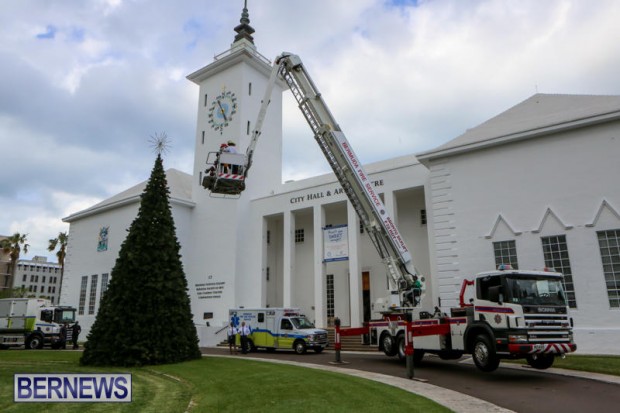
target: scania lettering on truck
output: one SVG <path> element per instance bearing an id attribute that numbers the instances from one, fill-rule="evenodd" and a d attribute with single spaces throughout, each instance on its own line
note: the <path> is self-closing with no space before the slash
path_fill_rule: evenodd
<path id="1" fill-rule="evenodd" d="M 327 331 L 322 329 L 318 329 L 301 313 L 299 308 L 270 308 L 248 309 L 241 308 L 229 310 L 230 321 L 237 327 L 244 321 L 252 330 L 248 340 L 248 351 L 252 351 L 258 348 L 263 348 L 272 351 L 278 349 L 292 349 L 298 354 L 304 354 L 309 348 L 320 354 L 328 344 Z"/>
<path id="2" fill-rule="evenodd" d="M 25 346 L 26 349 L 39 349 L 49 344 L 52 348 L 59 348 L 64 347 L 66 342 L 71 340 L 71 327 L 75 321 L 75 308 L 63 306 L 53 306 L 49 300 L 32 298 L 9 298 L 0 300 L 0 348 Z M 63 325 L 66 327 L 63 332 Z"/>

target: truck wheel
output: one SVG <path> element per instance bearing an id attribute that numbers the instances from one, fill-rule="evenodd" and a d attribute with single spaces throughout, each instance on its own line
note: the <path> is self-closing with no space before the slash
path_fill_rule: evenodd
<path id="1" fill-rule="evenodd" d="M 533 368 L 542 370 L 550 368 L 553 365 L 555 357 L 553 355 L 545 354 L 541 354 L 537 355 L 533 355 L 527 356 L 526 360 L 529 365 Z"/>
<path id="2" fill-rule="evenodd" d="M 481 334 L 476 337 L 474 341 L 473 354 L 472 354 L 474 362 L 478 369 L 484 372 L 491 372 L 497 369 L 500 360 L 497 355 L 490 339 L 486 334 Z"/>
<path id="3" fill-rule="evenodd" d="M 391 357 L 396 355 L 398 351 L 398 347 L 394 337 L 388 332 L 384 332 L 381 337 L 380 341 L 384 352 L 387 356 Z"/>
<path id="4" fill-rule="evenodd" d="M 26 349 L 39 349 L 43 348 L 44 342 L 42 337 L 37 334 L 31 336 L 29 336 L 26 341 L 25 345 Z"/>
<path id="5" fill-rule="evenodd" d="M 405 361 L 406 359 L 406 353 L 405 338 L 404 334 L 401 334 L 397 336 L 397 354 L 400 361 Z"/>
<path id="6" fill-rule="evenodd" d="M 297 354 L 302 355 L 306 353 L 306 345 L 304 341 L 300 340 L 294 343 L 294 349 Z"/>

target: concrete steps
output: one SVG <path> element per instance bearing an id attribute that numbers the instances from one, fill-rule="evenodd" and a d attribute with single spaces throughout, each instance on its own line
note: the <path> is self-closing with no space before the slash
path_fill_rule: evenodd
<path id="1" fill-rule="evenodd" d="M 341 351 L 358 351 L 377 352 L 377 348 L 362 343 L 362 336 L 341 336 Z M 327 328 L 328 333 L 329 347 L 330 350 L 334 350 L 335 336 L 335 329 L 331 328 Z"/>

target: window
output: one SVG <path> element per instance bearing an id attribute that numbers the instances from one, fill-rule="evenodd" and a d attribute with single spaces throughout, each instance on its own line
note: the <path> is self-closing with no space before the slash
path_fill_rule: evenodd
<path id="1" fill-rule="evenodd" d="M 610 307 L 615 308 L 620 308 L 620 229 L 597 232 L 598 239 L 603 267 L 603 271 L 609 300 Z"/>
<path id="2" fill-rule="evenodd" d="M 289 319 L 282 319 L 281 321 L 281 325 L 280 329 L 283 330 L 292 330 L 293 328 L 293 327 Z"/>
<path id="3" fill-rule="evenodd" d="M 36 276 L 32 275 L 30 277 L 30 281 L 31 283 L 34 282 L 34 277 Z"/>
<path id="4" fill-rule="evenodd" d="M 24 274 L 23 277 L 22 281 L 25 282 L 27 281 L 27 274 Z"/>
<path id="5" fill-rule="evenodd" d="M 421 225 L 427 225 L 427 218 L 426 209 L 421 209 L 420 212 L 420 221 Z"/>
<path id="6" fill-rule="evenodd" d="M 268 246 L 270 244 L 270 240 L 271 236 L 269 235 L 271 235 L 270 230 L 267 230 L 266 235 L 266 241 Z"/>
<path id="7" fill-rule="evenodd" d="M 305 236 L 304 229 L 296 229 L 295 232 L 295 242 L 298 243 L 303 243 L 305 239 Z"/>
<path id="8" fill-rule="evenodd" d="M 83 276 L 82 279 L 81 284 L 79 301 L 78 312 L 79 315 L 83 315 L 84 313 L 87 286 L 88 278 L 87 276 Z"/>
<path id="9" fill-rule="evenodd" d="M 493 242 L 493 246 L 495 259 L 496 268 L 502 264 L 506 264 L 511 265 L 514 270 L 518 269 L 518 266 L 516 250 L 516 244 L 514 240 L 507 241 Z"/>
<path id="10" fill-rule="evenodd" d="M 326 274 L 326 298 L 327 316 L 328 320 L 333 319 L 335 315 L 334 306 L 335 308 L 334 291 L 334 278 L 333 274 Z"/>
<path id="11" fill-rule="evenodd" d="M 43 276 L 42 278 L 42 282 L 45 283 L 46 279 L 46 276 Z"/>
<path id="12" fill-rule="evenodd" d="M 107 273 L 103 273 L 102 276 L 101 282 L 100 299 L 101 301 L 101 299 L 107 290 L 108 286 L 109 278 L 109 274 Z"/>
<path id="13" fill-rule="evenodd" d="M 96 295 L 98 276 L 97 274 L 91 276 L 91 285 L 89 301 L 89 309 L 88 314 L 93 315 L 95 310 L 96 296 Z"/>
<path id="14" fill-rule="evenodd" d="M 545 266 L 552 268 L 564 275 L 563 285 L 568 303 L 571 308 L 577 308 L 575 291 L 566 239 L 566 235 L 559 235 L 557 236 L 541 237 Z"/>
<path id="15" fill-rule="evenodd" d="M 265 320 L 265 313 L 260 312 L 259 314 L 258 312 L 258 321 L 259 323 L 263 323 Z"/>

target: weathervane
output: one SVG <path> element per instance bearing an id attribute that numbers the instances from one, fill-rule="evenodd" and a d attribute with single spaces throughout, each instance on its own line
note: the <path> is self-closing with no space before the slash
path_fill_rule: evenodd
<path id="1" fill-rule="evenodd" d="M 171 140 L 164 131 L 161 133 L 150 136 L 149 141 L 150 144 L 153 149 L 158 155 L 162 155 L 162 153 L 167 153 L 171 146 L 170 144 Z"/>

